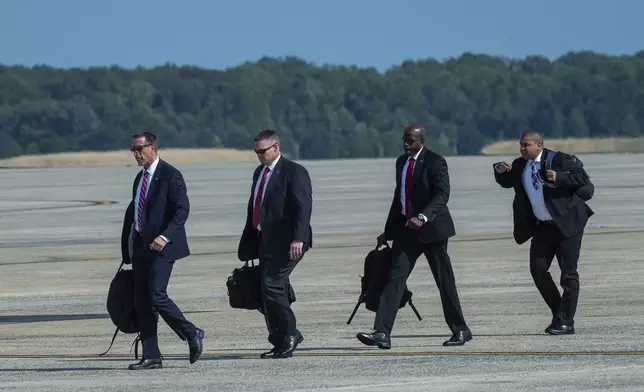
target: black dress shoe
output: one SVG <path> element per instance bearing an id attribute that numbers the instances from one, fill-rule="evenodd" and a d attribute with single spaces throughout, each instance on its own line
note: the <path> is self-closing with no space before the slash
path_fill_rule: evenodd
<path id="1" fill-rule="evenodd" d="M 280 348 L 275 350 L 272 358 L 276 359 L 281 358 L 288 358 L 293 356 L 293 353 L 299 343 L 300 344 L 303 340 L 303 335 L 298 331 L 296 331 L 296 334 L 291 336 L 287 336 L 284 342 Z"/>
<path id="2" fill-rule="evenodd" d="M 391 343 L 390 336 L 376 330 L 371 333 L 358 333 L 357 336 L 358 340 L 364 344 L 370 346 L 377 346 L 382 349 L 391 349 Z"/>
<path id="3" fill-rule="evenodd" d="M 265 359 L 272 358 L 276 350 L 276 348 L 272 348 L 272 349 L 266 352 L 261 353 L 260 356 L 261 359 Z"/>
<path id="4" fill-rule="evenodd" d="M 161 359 L 142 359 L 141 361 L 135 364 L 130 364 L 128 368 L 130 370 L 138 370 L 157 369 L 161 369 L 163 368 L 162 361 Z"/>
<path id="5" fill-rule="evenodd" d="M 470 329 L 462 331 L 456 331 L 451 338 L 443 343 L 443 346 L 458 346 L 463 345 L 467 342 L 471 340 L 472 340 L 472 335 Z"/>
<path id="6" fill-rule="evenodd" d="M 197 335 L 189 341 L 189 347 L 190 353 L 189 360 L 191 364 L 194 364 L 200 357 L 203 351 L 204 346 L 203 345 L 203 340 L 205 335 L 203 330 L 197 328 Z"/>
<path id="7" fill-rule="evenodd" d="M 575 325 L 565 324 L 551 324 L 546 328 L 545 332 L 552 335 L 560 335 L 573 334 L 575 333 L 574 326 Z"/>

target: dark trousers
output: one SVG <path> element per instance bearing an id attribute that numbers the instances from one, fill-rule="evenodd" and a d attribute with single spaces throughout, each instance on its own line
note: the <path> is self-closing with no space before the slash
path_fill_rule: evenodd
<path id="1" fill-rule="evenodd" d="M 183 340 L 190 339 L 197 335 L 196 328 L 193 324 L 186 320 L 179 308 L 169 297 L 167 293 L 167 287 L 175 261 L 166 261 L 159 257 L 157 252 L 149 251 L 147 244 L 143 244 L 139 235 L 135 235 L 134 248 L 134 255 L 132 264 L 135 288 L 134 293 L 135 308 L 137 313 L 144 359 L 159 359 L 161 355 L 159 350 L 157 338 L 157 314 L 161 316 L 171 329 Z"/>
<path id="2" fill-rule="evenodd" d="M 536 286 L 545 301 L 552 311 L 553 317 L 553 323 L 573 324 L 579 296 L 579 277 L 577 269 L 583 234 L 583 230 L 577 235 L 568 238 L 564 237 L 555 224 L 539 224 L 532 239 L 530 249 L 530 271 Z M 562 296 L 549 271 L 552 261 L 556 255 L 561 272 L 560 284 L 563 290 Z"/>
<path id="3" fill-rule="evenodd" d="M 421 254 L 425 254 L 439 291 L 445 320 L 452 333 L 468 329 L 463 316 L 450 258 L 447 252 L 448 241 L 444 240 L 439 242 L 424 244 L 412 237 L 394 240 L 392 247 L 392 267 L 389 274 L 389 279 L 380 297 L 379 305 L 373 328 L 390 336 L 407 280 Z"/>
<path id="4" fill-rule="evenodd" d="M 266 257 L 260 257 L 260 263 L 262 274 L 261 284 L 262 286 L 262 297 L 264 308 L 264 314 L 269 334 L 268 341 L 278 349 L 287 337 L 296 335 L 296 318 L 291 308 L 291 302 L 289 298 L 288 286 L 289 278 L 297 263 L 290 261 L 286 252 L 282 256 L 277 257 L 273 255 Z"/>

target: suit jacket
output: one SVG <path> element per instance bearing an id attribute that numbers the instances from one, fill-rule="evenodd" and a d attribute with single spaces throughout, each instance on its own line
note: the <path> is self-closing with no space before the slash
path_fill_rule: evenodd
<path id="1" fill-rule="evenodd" d="M 287 255 L 291 243 L 296 240 L 304 243 L 303 251 L 305 252 L 312 247 L 313 243 L 310 221 L 312 213 L 312 188 L 311 181 L 308 171 L 301 165 L 281 156 L 274 169 L 266 188 L 260 211 L 260 221 L 261 237 L 252 224 L 254 200 L 254 190 L 264 165 L 260 165 L 255 169 L 247 209 L 247 217 L 238 248 L 238 256 L 241 261 L 245 261 L 272 256 L 283 257 Z"/>
<path id="2" fill-rule="evenodd" d="M 422 213 L 429 221 L 416 231 L 405 230 L 404 226 L 407 221 L 402 213 L 402 205 L 400 199 L 400 192 L 402 184 L 403 168 L 409 156 L 405 154 L 400 156 L 396 162 L 396 185 L 391 206 L 385 226 L 385 235 L 387 240 L 394 240 L 403 235 L 411 235 L 416 236 L 420 242 L 427 243 L 440 241 L 455 235 L 455 229 L 452 217 L 447 206 L 450 194 L 450 185 L 447 162 L 442 156 L 430 150 L 425 146 L 419 155 L 412 173 L 412 187 L 410 191 L 410 208 L 412 218 Z"/>
<path id="3" fill-rule="evenodd" d="M 146 247 L 159 235 L 164 235 L 169 241 L 160 253 L 161 258 L 172 261 L 187 257 L 190 253 L 185 228 L 185 224 L 189 215 L 190 205 L 185 182 L 180 171 L 160 158 L 153 176 L 149 181 L 149 189 L 146 196 L 142 226 L 142 240 Z M 125 214 L 121 238 L 122 258 L 127 263 L 131 262 L 131 238 L 134 233 L 134 206 L 137 188 L 143 172 L 139 171 L 133 183 L 132 200 L 128 206 Z"/>
<path id="4" fill-rule="evenodd" d="M 553 158 L 551 170 L 556 172 L 555 187 L 543 187 L 544 202 L 556 225 L 565 237 L 572 237 L 583 230 L 588 220 L 594 213 L 585 201 L 590 200 L 594 193 L 594 186 L 583 168 L 569 155 L 558 151 Z M 501 174 L 494 170 L 495 179 L 498 184 L 504 188 L 514 188 L 515 194 L 513 202 L 513 215 L 514 227 L 513 234 L 516 242 L 521 245 L 534 236 L 537 220 L 532 210 L 532 206 L 524 187 L 522 179 L 525 167 L 528 161 L 520 157 L 513 161 L 511 170 Z M 540 174 L 545 180 L 545 165 L 541 165 Z M 548 150 L 543 149 L 542 162 L 545 160 Z"/>

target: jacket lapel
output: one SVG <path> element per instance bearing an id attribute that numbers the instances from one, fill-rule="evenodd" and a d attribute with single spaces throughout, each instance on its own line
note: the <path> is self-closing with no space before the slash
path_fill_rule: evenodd
<path id="1" fill-rule="evenodd" d="M 133 201 L 136 197 L 137 190 L 140 179 L 141 179 L 142 171 L 139 171 L 135 178 L 134 183 L 133 181 L 132 197 Z"/>
<path id="2" fill-rule="evenodd" d="M 286 158 L 281 156 L 275 167 L 273 172 L 272 172 L 264 194 L 262 204 L 264 204 L 264 201 L 267 200 L 270 195 L 272 190 L 276 187 L 280 180 L 281 176 L 282 169 L 283 163 Z"/>
<path id="3" fill-rule="evenodd" d="M 524 174 L 528 161 L 524 159 L 520 159 L 517 170 L 518 169 L 515 175 L 515 189 L 517 189 L 521 196 L 522 200 L 529 200 L 524 184 Z"/>
<path id="4" fill-rule="evenodd" d="M 416 184 L 424 165 L 424 162 L 426 157 L 427 151 L 426 147 L 423 147 L 423 148 L 416 161 L 415 160 L 412 176 L 413 179 L 412 186 Z"/>
<path id="5" fill-rule="evenodd" d="M 546 161 L 548 154 L 548 150 L 544 148 L 542 151 L 541 155 L 541 159 L 539 163 L 540 164 L 539 168 L 539 172 L 542 179 L 546 181 L 547 176 L 546 175 Z"/>
<path id="6" fill-rule="evenodd" d="M 152 177 L 149 180 L 148 189 L 145 201 L 146 205 L 148 204 L 151 199 L 152 195 L 158 191 L 158 182 L 160 177 L 163 173 L 164 165 L 165 167 L 165 162 L 160 159 Z"/>
<path id="7" fill-rule="evenodd" d="M 406 161 L 403 159 L 399 158 L 396 162 L 396 184 L 399 189 L 402 185 L 402 179 L 403 175 L 402 171 L 404 167 Z"/>

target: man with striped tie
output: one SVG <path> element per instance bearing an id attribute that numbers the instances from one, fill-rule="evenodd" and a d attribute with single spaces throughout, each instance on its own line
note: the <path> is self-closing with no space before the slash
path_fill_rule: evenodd
<path id="1" fill-rule="evenodd" d="M 552 312 L 552 320 L 545 330 L 547 334 L 556 335 L 575 334 L 574 320 L 579 294 L 579 277 L 577 268 L 584 229 L 588 219 L 594 212 L 585 202 L 593 197 L 594 187 L 580 161 L 573 156 L 560 152 L 550 151 L 543 148 L 544 141 L 542 133 L 535 130 L 527 130 L 521 135 L 520 148 L 521 157 L 515 159 L 511 165 L 506 162 L 494 163 L 494 174 L 496 182 L 503 188 L 514 188 L 515 194 L 513 205 L 514 237 L 517 244 L 522 244 L 532 238 L 530 249 L 530 271 L 536 287 Z M 561 295 L 548 269 L 556 255 L 561 271 L 560 283 L 564 291 Z"/>
<path id="2" fill-rule="evenodd" d="M 185 182 L 180 171 L 157 156 L 158 141 L 155 135 L 148 132 L 132 135 L 133 143 L 130 148 L 138 164 L 142 169 L 136 176 L 133 186 L 132 200 L 125 215 L 122 237 L 122 246 L 124 262 L 132 265 L 135 286 L 134 299 L 143 350 L 142 360 L 129 366 L 129 370 L 137 370 L 162 368 L 162 362 L 157 340 L 157 321 L 155 310 L 179 337 L 188 343 L 190 363 L 197 362 L 203 350 L 204 331 L 187 321 L 179 308 L 168 296 L 167 287 L 175 261 L 190 255 L 185 228 L 185 224 L 188 218 L 190 206 Z"/>

